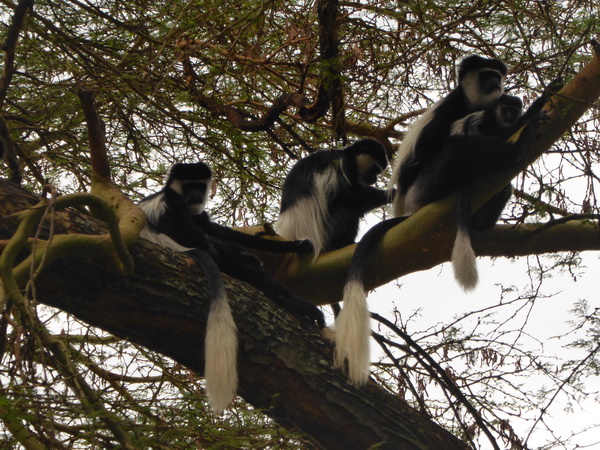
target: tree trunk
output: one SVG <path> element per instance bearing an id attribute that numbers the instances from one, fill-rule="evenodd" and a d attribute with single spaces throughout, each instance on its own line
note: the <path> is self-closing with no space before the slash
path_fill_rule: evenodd
<path id="1" fill-rule="evenodd" d="M 332 367 L 332 345 L 326 341 L 316 327 L 297 318 L 274 304 L 248 285 L 225 276 L 240 339 L 238 367 L 240 381 L 239 394 L 255 407 L 264 409 L 267 414 L 285 427 L 301 429 L 325 448 L 368 448 L 375 445 L 396 449 L 464 449 L 468 446 L 398 398 L 372 382 L 360 389 L 350 385 L 342 372 Z M 203 373 L 203 343 L 208 305 L 206 297 L 207 287 L 202 273 L 190 258 L 143 241 L 136 244 L 131 250 L 136 263 L 135 275 L 124 277 L 115 275 L 102 262 L 71 259 L 61 259 L 46 269 L 36 282 L 39 301 L 61 309 L 90 324 L 165 355 L 199 373 Z M 24 209 L 37 201 L 35 197 L 13 184 L 0 180 L 0 239 L 9 238 L 16 228 L 16 221 L 4 216 Z M 101 223 L 75 210 L 56 213 L 56 233 L 73 233 L 100 234 L 106 232 Z"/>

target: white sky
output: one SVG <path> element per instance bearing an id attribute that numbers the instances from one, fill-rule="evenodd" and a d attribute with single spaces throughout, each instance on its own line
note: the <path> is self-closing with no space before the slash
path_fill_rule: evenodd
<path id="1" fill-rule="evenodd" d="M 447 263 L 429 270 L 410 274 L 371 293 L 368 298 L 370 310 L 391 319 L 391 310 L 395 307 L 401 311 L 403 318 L 408 318 L 415 310 L 420 310 L 418 318 L 409 324 L 409 334 L 433 328 L 437 324 L 449 322 L 467 312 L 499 304 L 502 284 L 506 286 L 515 285 L 521 293 L 532 288 L 527 273 L 527 258 L 511 260 L 504 258 L 478 258 L 480 282 L 472 293 L 464 293 L 454 280 L 451 264 Z M 529 315 L 522 313 L 516 320 L 517 325 L 526 320 L 525 330 L 531 335 L 520 340 L 528 348 L 548 356 L 569 359 L 576 359 L 587 355 L 581 351 L 562 347 L 572 340 L 572 336 L 564 340 L 551 339 L 569 329 L 567 322 L 576 318 L 569 312 L 577 300 L 586 299 L 591 307 L 600 307 L 598 280 L 600 273 L 600 257 L 597 252 L 584 252 L 582 264 L 586 269 L 577 271 L 576 281 L 567 273 L 552 272 L 552 277 L 544 280 L 539 295 Z M 571 412 L 565 411 L 565 396 L 559 396 L 545 417 L 545 423 L 549 424 L 555 435 L 566 439 L 572 434 L 590 428 L 586 433 L 570 438 L 569 449 L 578 445 L 584 448 L 600 448 L 600 377 L 591 377 L 585 380 L 587 392 L 593 393 Z M 554 439 L 539 423 L 528 443 L 531 448 L 539 448 Z M 520 421 L 514 417 L 508 419 L 522 439 L 528 434 L 533 422 Z M 540 376 L 530 379 L 532 388 L 553 387 L 548 378 Z M 382 354 L 378 346 L 373 342 L 372 349 L 374 362 Z M 498 309 L 498 315 L 510 314 L 515 308 L 507 307 Z M 479 442 L 483 449 L 491 447 L 486 439 L 482 437 Z M 506 300 L 514 299 L 519 295 L 515 292 L 506 295 Z M 474 323 L 484 313 L 464 323 Z M 532 412 L 528 419 L 537 417 L 538 412 Z M 514 323 L 509 329 L 518 328 Z"/>

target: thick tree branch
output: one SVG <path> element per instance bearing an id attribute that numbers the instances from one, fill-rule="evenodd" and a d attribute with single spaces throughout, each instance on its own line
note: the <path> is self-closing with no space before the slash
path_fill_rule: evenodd
<path id="1" fill-rule="evenodd" d="M 240 282 L 226 278 L 226 286 L 231 299 L 236 323 L 240 331 L 240 353 L 239 358 L 240 394 L 256 407 L 264 408 L 269 415 L 284 425 L 301 429 L 326 448 L 368 448 L 376 445 L 392 449 L 442 448 L 447 449 L 467 449 L 466 445 L 399 399 L 372 383 L 362 388 L 349 386 L 346 375 L 332 367 L 332 346 L 321 337 L 318 329 L 299 320 L 266 299 L 255 290 Z M 184 255 L 171 252 L 143 241 L 130 249 L 136 261 L 135 275 L 119 278 L 101 264 L 71 259 L 60 260 L 45 270 L 36 281 L 39 300 L 69 312 L 86 322 L 159 352 L 201 373 L 203 369 L 203 339 L 208 308 L 207 287 L 201 271 Z M 27 207 L 36 201 L 31 195 L 12 184 L 0 181 L 0 240 L 10 236 L 17 224 L 5 216 Z M 104 233 L 102 225 L 76 211 L 65 211 L 55 214 L 56 233 Z"/>
<path id="2" fill-rule="evenodd" d="M 508 225 L 499 225 L 487 232 L 473 235 L 473 244 L 477 254 L 492 257 L 500 256 L 509 257 L 564 251 L 579 251 L 600 250 L 600 227 L 598 221 L 586 220 L 575 220 L 567 222 L 561 222 L 554 225 L 526 224 L 515 227 Z"/>
<path id="3" fill-rule="evenodd" d="M 447 210 L 454 207 L 453 198 L 431 205 L 388 232 L 369 257 L 365 274 L 365 287 L 370 290 L 413 272 L 426 270 L 448 261 L 451 253 L 455 231 L 455 218 Z M 499 225 L 487 232 L 473 234 L 472 241 L 475 252 L 478 256 L 508 257 L 568 251 L 600 250 L 600 229 L 597 222 L 589 220 L 579 220 L 547 227 L 543 224 L 528 224 L 516 226 Z M 278 278 L 286 283 L 301 297 L 317 304 L 327 304 L 341 300 L 343 288 L 347 274 L 347 267 L 357 245 L 353 244 L 340 250 L 323 254 L 313 263 L 311 256 L 286 255 L 279 257 L 260 253 L 267 267 Z M 255 227 L 252 231 L 257 232 L 263 228 Z"/>
<path id="4" fill-rule="evenodd" d="M 82 88 L 77 91 L 86 121 L 92 166 L 92 193 L 97 195 L 106 201 L 113 211 L 103 211 L 101 207 L 96 209 L 92 203 L 90 209 L 95 216 L 111 224 L 111 240 L 117 256 L 116 260 L 124 262 L 123 269 L 127 272 L 134 268 L 129 262 L 130 258 L 126 248 L 137 240 L 146 220 L 145 215 L 138 206 L 132 203 L 130 199 L 115 187 L 111 180 L 112 178 L 106 143 L 105 126 L 97 111 L 92 92 Z"/>

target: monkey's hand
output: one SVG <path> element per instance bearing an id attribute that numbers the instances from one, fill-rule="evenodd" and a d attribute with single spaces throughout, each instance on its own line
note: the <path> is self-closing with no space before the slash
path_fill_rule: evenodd
<path id="1" fill-rule="evenodd" d="M 547 99 L 556 94 L 562 89 L 564 85 L 564 80 L 560 77 L 558 77 L 546 85 L 545 89 L 544 90 L 544 97 Z"/>

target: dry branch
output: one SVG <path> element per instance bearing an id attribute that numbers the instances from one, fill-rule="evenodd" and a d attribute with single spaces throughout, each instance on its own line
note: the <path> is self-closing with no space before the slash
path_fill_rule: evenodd
<path id="1" fill-rule="evenodd" d="M 345 103 L 343 86 L 340 71 L 338 25 L 337 27 L 338 5 L 338 0 L 319 0 L 317 4 L 319 23 L 320 65 L 319 85 L 316 99 L 312 105 L 300 109 L 299 113 L 303 120 L 311 123 L 315 122 L 326 114 L 331 103 L 333 128 L 337 138 L 345 141 Z"/>
<path id="2" fill-rule="evenodd" d="M 80 89 L 76 92 L 78 94 L 87 125 L 88 137 L 90 148 L 90 153 L 93 172 L 102 179 L 107 181 L 111 179 L 110 165 L 108 159 L 108 154 L 106 146 L 105 131 L 105 127 L 103 122 L 98 115 L 95 105 L 92 92 L 84 89 Z"/>

